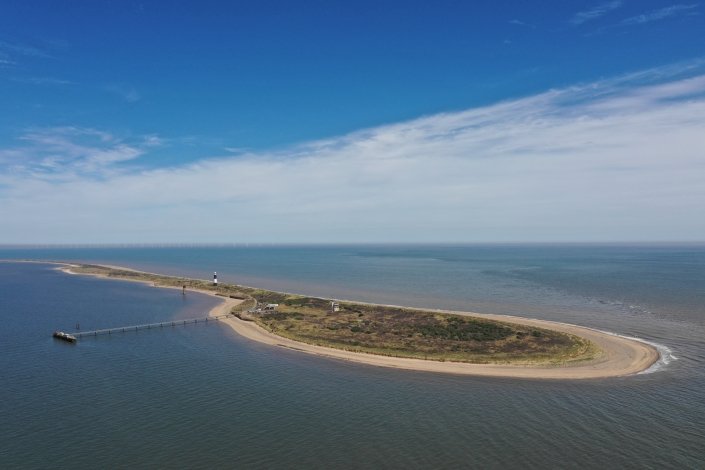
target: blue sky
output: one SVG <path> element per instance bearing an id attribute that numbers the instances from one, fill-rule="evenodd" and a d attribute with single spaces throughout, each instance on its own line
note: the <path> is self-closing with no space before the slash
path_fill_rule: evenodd
<path id="1" fill-rule="evenodd" d="M 614 0 L 589 2 L 442 2 L 98 2 L 5 1 L 0 12 L 0 243 L 250 242 L 545 241 L 705 240 L 705 217 L 694 217 L 705 205 L 705 84 L 705 5 L 695 2 Z"/>

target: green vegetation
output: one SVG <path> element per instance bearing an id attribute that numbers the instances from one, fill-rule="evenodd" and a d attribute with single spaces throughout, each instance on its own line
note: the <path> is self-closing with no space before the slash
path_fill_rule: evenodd
<path id="1" fill-rule="evenodd" d="M 235 285 L 221 284 L 215 287 L 210 282 L 90 265 L 79 265 L 74 272 L 149 282 L 159 286 L 192 288 L 211 291 L 219 295 L 245 300 L 232 311 L 240 318 L 255 322 L 272 333 L 301 342 L 352 351 L 392 356 L 475 363 L 562 364 L 592 359 L 598 351 L 589 341 L 576 336 L 550 330 L 468 316 L 406 308 L 359 303 L 341 302 L 339 311 L 333 313 L 329 300 L 283 293 Z M 255 307 L 273 303 L 279 305 L 275 311 L 250 311 Z"/>

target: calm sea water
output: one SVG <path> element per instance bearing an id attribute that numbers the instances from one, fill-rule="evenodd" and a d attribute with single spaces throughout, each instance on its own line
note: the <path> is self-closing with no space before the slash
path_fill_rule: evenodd
<path id="1" fill-rule="evenodd" d="M 214 323 L 86 339 L 74 345 L 57 342 L 50 335 L 55 328 L 72 329 L 77 322 L 85 329 L 200 316 L 215 302 L 207 297 L 131 283 L 65 275 L 44 264 L 0 263 L 1 369 L 4 378 L 0 393 L 0 466 L 7 468 L 194 467 L 331 468 L 705 468 L 705 246 L 687 246 L 389 246 L 72 249 L 0 249 L 0 258 L 68 260 L 113 263 L 151 271 L 208 278 L 217 270 L 221 280 L 318 295 L 410 305 L 515 314 L 571 322 L 647 339 L 663 346 L 665 361 L 649 373 L 620 379 L 577 381 L 541 381 L 463 377 L 390 370 L 319 358 L 251 342 Z"/>

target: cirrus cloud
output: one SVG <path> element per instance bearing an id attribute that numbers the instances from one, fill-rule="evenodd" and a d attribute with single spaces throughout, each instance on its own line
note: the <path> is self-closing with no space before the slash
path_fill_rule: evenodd
<path id="1" fill-rule="evenodd" d="M 698 216 L 705 204 L 705 76 L 695 72 L 692 64 L 684 64 L 568 88 L 458 112 L 439 114 L 355 132 L 336 138 L 317 141 L 275 152 L 244 152 L 208 158 L 186 165 L 146 170 L 130 164 L 160 141 L 148 137 L 130 144 L 101 131 L 68 128 L 50 133 L 28 132 L 21 139 L 28 144 L 0 151 L 0 159 L 26 162 L 22 168 L 0 173 L 0 218 L 4 221 L 1 242 L 223 242 L 508 241 L 695 240 L 705 234 L 705 220 Z M 75 143 L 84 137 L 94 140 L 92 145 Z M 688 78 L 677 77 L 677 70 L 688 72 Z M 47 179 L 47 165 L 54 176 Z M 49 153 L 59 160 L 46 160 Z"/>

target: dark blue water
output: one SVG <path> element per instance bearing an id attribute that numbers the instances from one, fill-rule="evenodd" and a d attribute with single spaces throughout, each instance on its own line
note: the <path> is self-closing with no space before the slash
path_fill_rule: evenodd
<path id="1" fill-rule="evenodd" d="M 703 468 L 705 464 L 705 249 L 701 246 L 592 246 L 475 246 L 457 247 L 366 246 L 360 247 L 271 247 L 253 248 L 0 250 L 0 257 L 98 261 L 175 274 L 208 277 L 217 269 L 220 279 L 306 293 L 434 307 L 519 314 L 573 322 L 645 338 L 671 348 L 670 362 L 652 373 L 619 379 L 580 381 L 536 381 L 459 377 L 389 370 L 323 359 L 253 343 L 214 323 L 88 339 L 75 346 L 54 341 L 49 334 L 57 327 L 70 329 L 78 321 L 84 329 L 203 315 L 214 303 L 210 298 L 136 284 L 65 275 L 46 265 L 0 263 L 1 371 L 5 377 L 0 392 L 0 456 L 4 467 L 232 467 L 455 468 Z"/>

